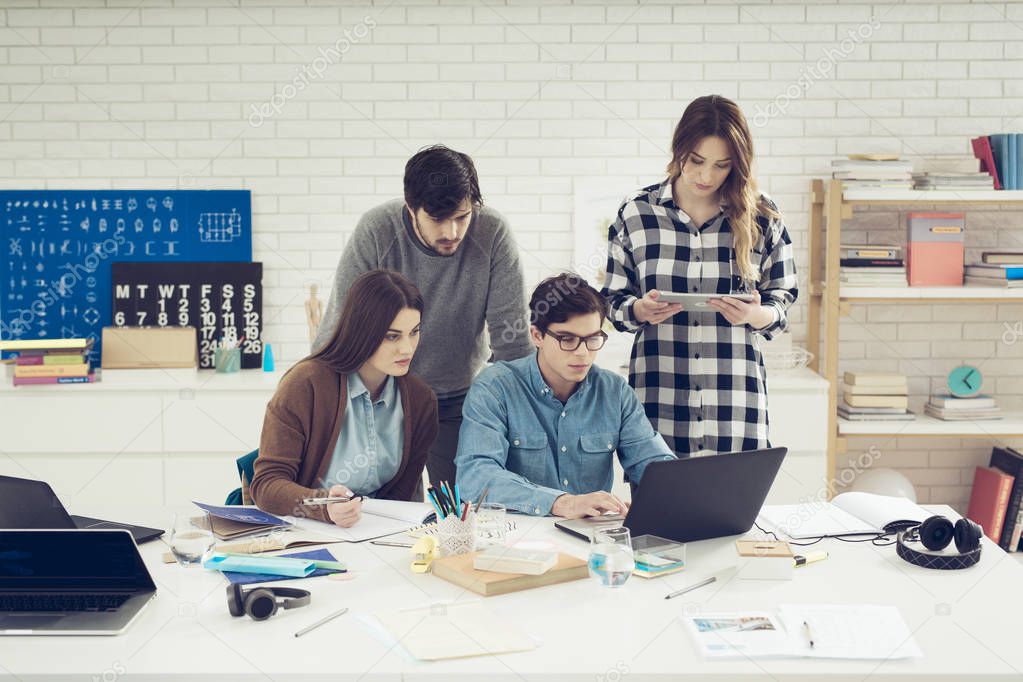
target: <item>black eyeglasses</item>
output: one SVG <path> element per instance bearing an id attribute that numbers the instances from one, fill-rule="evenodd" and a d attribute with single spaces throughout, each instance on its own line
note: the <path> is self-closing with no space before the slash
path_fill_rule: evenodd
<path id="1" fill-rule="evenodd" d="M 594 335 L 585 337 L 580 337 L 573 335 L 563 335 L 551 332 L 544 332 L 557 339 L 560 349 L 566 351 L 574 351 L 579 348 L 580 344 L 585 343 L 587 349 L 591 351 L 601 350 L 609 336 L 605 332 L 601 331 Z"/>

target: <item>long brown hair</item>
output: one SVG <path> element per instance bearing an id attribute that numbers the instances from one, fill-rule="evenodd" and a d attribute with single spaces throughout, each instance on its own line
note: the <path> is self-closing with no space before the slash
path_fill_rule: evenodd
<path id="1" fill-rule="evenodd" d="M 754 282 L 759 278 L 759 273 L 752 263 L 750 253 L 755 242 L 758 228 L 756 221 L 758 215 L 773 219 L 779 218 L 779 214 L 775 207 L 759 193 L 751 169 L 754 156 L 752 137 L 744 116 L 734 101 L 719 95 L 708 95 L 693 100 L 686 108 L 674 131 L 672 142 L 672 158 L 666 169 L 671 183 L 677 179 L 686 160 L 704 138 L 714 136 L 724 139 L 730 148 L 731 169 L 719 192 L 726 206 L 725 210 L 733 233 L 735 260 L 743 280 Z"/>
<path id="2" fill-rule="evenodd" d="M 308 357 L 325 361 L 340 373 L 351 373 L 363 365 L 378 349 L 397 314 L 403 309 L 410 308 L 423 312 L 424 302 L 421 293 L 412 282 L 397 272 L 385 270 L 372 270 L 361 275 L 355 280 L 347 294 L 337 328 L 331 340 L 322 348 Z"/>

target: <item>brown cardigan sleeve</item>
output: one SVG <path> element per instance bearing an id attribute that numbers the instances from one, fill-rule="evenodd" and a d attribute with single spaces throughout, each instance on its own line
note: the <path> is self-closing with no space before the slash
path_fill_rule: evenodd
<path id="1" fill-rule="evenodd" d="M 260 509 L 276 514 L 303 516 L 329 522 L 325 506 L 313 507 L 301 505 L 301 498 L 327 495 L 327 490 L 306 487 L 297 483 L 308 448 L 312 417 L 312 409 L 315 393 L 312 378 L 306 368 L 297 367 L 284 376 L 267 407 L 261 436 L 259 454 L 254 464 L 254 473 L 250 488 L 253 499 Z"/>
<path id="2" fill-rule="evenodd" d="M 411 392 L 409 403 L 411 409 L 405 415 L 405 419 L 412 419 L 410 442 L 405 445 L 408 455 L 408 462 L 403 473 L 382 496 L 394 500 L 410 501 L 422 476 L 430 449 L 438 433 L 438 403 L 434 392 L 423 382 L 417 378 L 410 376 L 407 385 Z"/>

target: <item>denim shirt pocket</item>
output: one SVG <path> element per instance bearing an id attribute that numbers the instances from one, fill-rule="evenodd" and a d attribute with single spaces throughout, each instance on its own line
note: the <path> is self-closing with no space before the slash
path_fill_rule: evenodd
<path id="1" fill-rule="evenodd" d="M 537 477 L 546 472 L 550 455 L 548 449 L 548 437 L 544 431 L 510 433 L 507 469 L 529 478 Z"/>

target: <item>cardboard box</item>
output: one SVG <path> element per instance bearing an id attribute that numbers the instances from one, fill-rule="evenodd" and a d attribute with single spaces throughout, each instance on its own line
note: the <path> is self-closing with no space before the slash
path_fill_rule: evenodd
<path id="1" fill-rule="evenodd" d="M 102 351 L 101 366 L 105 369 L 179 368 L 196 368 L 198 364 L 197 341 L 197 329 L 191 326 L 182 327 L 104 327 L 102 331 Z"/>

